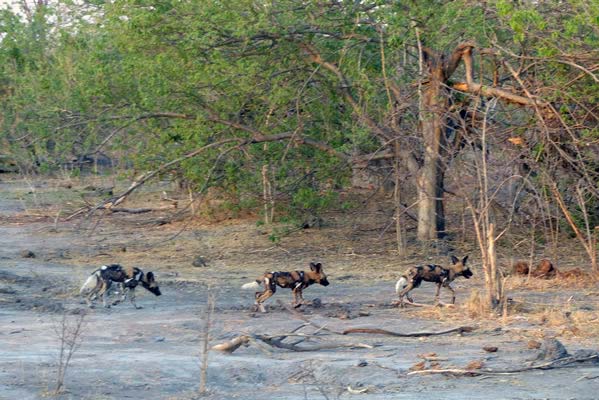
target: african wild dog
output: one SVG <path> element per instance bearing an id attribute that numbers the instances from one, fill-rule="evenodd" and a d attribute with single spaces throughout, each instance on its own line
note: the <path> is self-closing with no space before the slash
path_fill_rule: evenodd
<path id="1" fill-rule="evenodd" d="M 89 307 L 93 307 L 93 301 L 98 295 L 102 296 L 104 307 L 109 308 L 110 306 L 107 302 L 109 291 L 113 282 L 120 283 L 122 290 L 122 298 L 112 304 L 125 300 L 128 293 L 131 303 L 138 309 L 143 308 L 135 303 L 135 288 L 140 284 L 146 289 L 157 296 L 162 295 L 152 272 L 145 273 L 140 269 L 136 267 L 132 268 L 125 268 L 118 264 L 112 264 L 103 266 L 93 272 L 88 278 L 80 290 L 80 294 L 84 296 Z"/>
<path id="2" fill-rule="evenodd" d="M 276 287 L 287 288 L 291 289 L 293 293 L 293 306 L 296 308 L 302 305 L 304 300 L 302 294 L 302 290 L 315 283 L 325 286 L 329 285 L 326 275 L 320 262 L 316 263 L 310 262 L 310 271 L 272 272 L 268 272 L 254 281 L 243 285 L 241 289 L 258 289 L 262 283 L 264 286 L 264 291 L 255 293 L 255 302 L 257 309 L 261 312 L 266 312 L 263 303 L 276 292 Z"/>
<path id="3" fill-rule="evenodd" d="M 441 287 L 449 289 L 452 293 L 452 304 L 455 304 L 455 291 L 451 288 L 450 283 L 459 276 L 469 279 L 473 275 L 466 263 L 469 256 L 465 256 L 461 261 L 456 256 L 451 256 L 452 265 L 447 268 L 437 265 L 431 265 L 412 267 L 402 275 L 396 284 L 396 291 L 399 296 L 399 305 L 403 308 L 403 299 L 405 295 L 412 304 L 414 300 L 409 296 L 409 292 L 413 289 L 419 287 L 422 281 L 432 282 L 437 283 L 437 289 L 435 297 L 435 304 L 439 304 L 439 296 Z"/>

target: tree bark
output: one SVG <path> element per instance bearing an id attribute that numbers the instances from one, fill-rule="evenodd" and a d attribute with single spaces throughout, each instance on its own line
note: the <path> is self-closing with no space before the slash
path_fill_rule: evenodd
<path id="1" fill-rule="evenodd" d="M 400 174 L 400 157 L 401 157 L 398 140 L 396 140 L 394 145 L 395 151 L 394 169 L 395 179 L 394 195 L 395 207 L 395 220 L 396 236 L 398 256 L 404 256 L 406 253 L 406 244 L 405 229 L 402 220 L 402 215 L 403 213 L 401 199 Z"/>
<path id="2" fill-rule="evenodd" d="M 418 179 L 418 193 L 419 205 L 417 238 L 421 241 L 430 241 L 438 238 L 438 233 L 445 231 L 445 225 L 443 207 L 443 186 L 444 168 L 442 160 L 442 155 L 444 144 L 443 120 L 447 105 L 447 98 L 443 88 L 445 81 L 443 68 L 437 57 L 433 57 L 429 62 L 430 74 L 430 79 L 424 90 L 420 107 L 422 137 L 424 144 L 424 161 Z"/>
<path id="3" fill-rule="evenodd" d="M 486 271 L 485 278 L 487 293 L 487 302 L 491 309 L 496 309 L 499 304 L 501 295 L 501 282 L 496 263 L 495 239 L 494 224 L 490 223 L 488 228 L 487 239 L 487 262 L 485 266 Z"/>

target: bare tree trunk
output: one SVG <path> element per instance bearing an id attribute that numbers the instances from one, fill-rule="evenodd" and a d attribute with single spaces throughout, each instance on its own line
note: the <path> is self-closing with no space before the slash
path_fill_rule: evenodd
<path id="1" fill-rule="evenodd" d="M 424 160 L 418 179 L 418 193 L 419 205 L 417 238 L 421 241 L 427 241 L 437 239 L 438 233 L 445 230 L 445 225 L 443 211 L 443 167 L 441 157 L 444 143 L 443 126 L 443 115 L 447 105 L 447 100 L 442 88 L 444 77 L 443 68 L 435 62 L 431 62 L 430 80 L 423 94 L 420 107 L 422 135 L 425 149 Z"/>
<path id="2" fill-rule="evenodd" d="M 400 158 L 399 143 L 395 140 L 395 161 L 394 165 L 395 183 L 394 193 L 396 228 L 396 236 L 398 255 L 402 256 L 406 254 L 406 243 L 405 230 L 402 221 L 402 208 L 401 199 L 400 176 Z"/>
<path id="3" fill-rule="evenodd" d="M 487 261 L 488 265 L 484 267 L 487 269 L 489 278 L 487 284 L 487 300 L 492 309 L 495 309 L 499 304 L 502 293 L 501 284 L 501 280 L 498 272 L 496 260 L 495 241 L 495 233 L 494 224 L 490 223 L 488 228 L 487 247 Z"/>
<path id="4" fill-rule="evenodd" d="M 436 228 L 438 238 L 444 237 L 446 233 L 445 231 L 446 225 L 445 225 L 444 198 L 444 191 L 445 169 L 443 161 L 440 158 L 437 173 L 436 196 L 435 206 Z"/>
<path id="5" fill-rule="evenodd" d="M 204 324 L 201 341 L 202 352 L 200 359 L 200 376 L 199 395 L 205 395 L 207 391 L 207 380 L 208 362 L 210 331 L 212 327 L 212 320 L 215 304 L 215 298 L 210 288 L 209 287 L 206 308 L 204 311 Z"/>
<path id="6" fill-rule="evenodd" d="M 263 190 L 264 216 L 264 223 L 269 224 L 273 222 L 274 212 L 274 200 L 272 190 L 272 186 L 270 182 L 269 175 L 269 168 L 268 164 L 264 164 L 262 168 Z"/>

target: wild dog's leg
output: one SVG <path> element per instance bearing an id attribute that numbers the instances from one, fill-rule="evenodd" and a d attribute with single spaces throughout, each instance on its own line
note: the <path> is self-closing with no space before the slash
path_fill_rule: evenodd
<path id="1" fill-rule="evenodd" d="M 441 287 L 444 284 L 442 283 L 438 283 L 437 285 L 437 289 L 436 291 L 434 304 L 436 305 L 439 304 L 439 299 Z"/>
<path id="2" fill-rule="evenodd" d="M 268 289 L 263 292 L 260 292 L 256 293 L 256 305 L 259 311 L 263 313 L 267 312 L 266 311 L 262 303 L 263 303 L 274 294 L 274 291 Z"/>
<path id="3" fill-rule="evenodd" d="M 257 310 L 262 313 L 267 312 L 262 303 L 263 303 L 269 298 L 276 292 L 276 283 L 269 278 L 265 278 L 263 282 L 264 282 L 264 292 L 255 292 L 255 303 Z"/>
<path id="4" fill-rule="evenodd" d="M 90 292 L 85 298 L 86 303 L 89 308 L 94 308 L 94 306 L 93 301 L 97 299 L 98 295 L 98 292 L 100 288 L 100 284 L 98 283 L 95 288 L 93 288 Z"/>
<path id="5" fill-rule="evenodd" d="M 299 288 L 298 293 L 301 303 L 304 303 L 303 293 L 303 289 L 300 289 Z"/>
<path id="6" fill-rule="evenodd" d="M 412 303 L 414 302 L 412 298 L 409 296 L 409 292 L 414 288 L 414 282 L 410 281 L 406 287 L 399 293 L 399 306 L 402 307 L 404 306 L 403 300 L 404 296 Z"/>
<path id="7" fill-rule="evenodd" d="M 97 299 L 97 289 L 93 289 L 93 291 L 87 296 L 85 298 L 86 303 L 89 308 L 94 308 L 93 300 Z"/>
<path id="8" fill-rule="evenodd" d="M 85 298 L 86 303 L 88 307 L 93 308 L 95 307 L 93 303 L 98 297 L 100 291 L 103 285 L 103 280 L 98 277 L 97 278 L 95 287 L 89 292 L 89 293 Z"/>
<path id="9" fill-rule="evenodd" d="M 110 308 L 110 304 L 107 303 L 107 300 L 112 282 L 111 280 L 107 280 L 102 282 L 102 287 L 100 290 L 101 296 L 102 294 L 103 306 L 106 308 Z"/>
<path id="10" fill-rule="evenodd" d="M 131 288 L 129 288 L 129 297 L 132 304 L 136 309 L 141 309 L 144 307 L 136 305 L 135 296 L 135 288 L 133 287 Z"/>
<path id="11" fill-rule="evenodd" d="M 126 300 L 128 288 L 121 282 L 122 283 L 118 283 L 120 290 L 120 298 L 117 299 L 112 302 L 112 305 L 116 305 Z"/>
<path id="12" fill-rule="evenodd" d="M 292 290 L 293 296 L 293 307 L 296 308 L 300 307 L 304 302 L 304 301 L 301 288 L 295 288 Z"/>
<path id="13" fill-rule="evenodd" d="M 125 287 L 126 286 L 122 283 L 121 282 L 122 294 L 120 302 L 121 300 L 121 302 L 126 300 L 128 292 L 129 292 L 129 288 Z"/>
<path id="14" fill-rule="evenodd" d="M 455 298 L 456 298 L 454 289 L 451 287 L 449 283 L 443 285 L 444 287 L 451 291 L 452 295 L 452 303 L 450 304 L 455 304 Z"/>

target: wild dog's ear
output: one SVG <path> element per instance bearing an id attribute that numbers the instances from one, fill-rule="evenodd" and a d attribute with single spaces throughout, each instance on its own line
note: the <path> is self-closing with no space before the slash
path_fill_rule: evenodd
<path id="1" fill-rule="evenodd" d="M 319 274 L 322 268 L 322 264 L 320 262 L 316 263 L 312 262 L 310 264 L 310 269 L 315 272 Z"/>
<path id="2" fill-rule="evenodd" d="M 153 282 L 155 279 L 153 272 L 147 272 L 146 277 L 147 281 L 149 282 Z"/>
<path id="3" fill-rule="evenodd" d="M 466 255 L 462 260 L 462 264 L 465 266 L 468 259 L 469 255 Z"/>
<path id="4" fill-rule="evenodd" d="M 456 257 L 452 255 L 451 258 L 452 264 L 454 264 L 454 265 L 458 263 L 459 261 L 460 260 Z"/>

